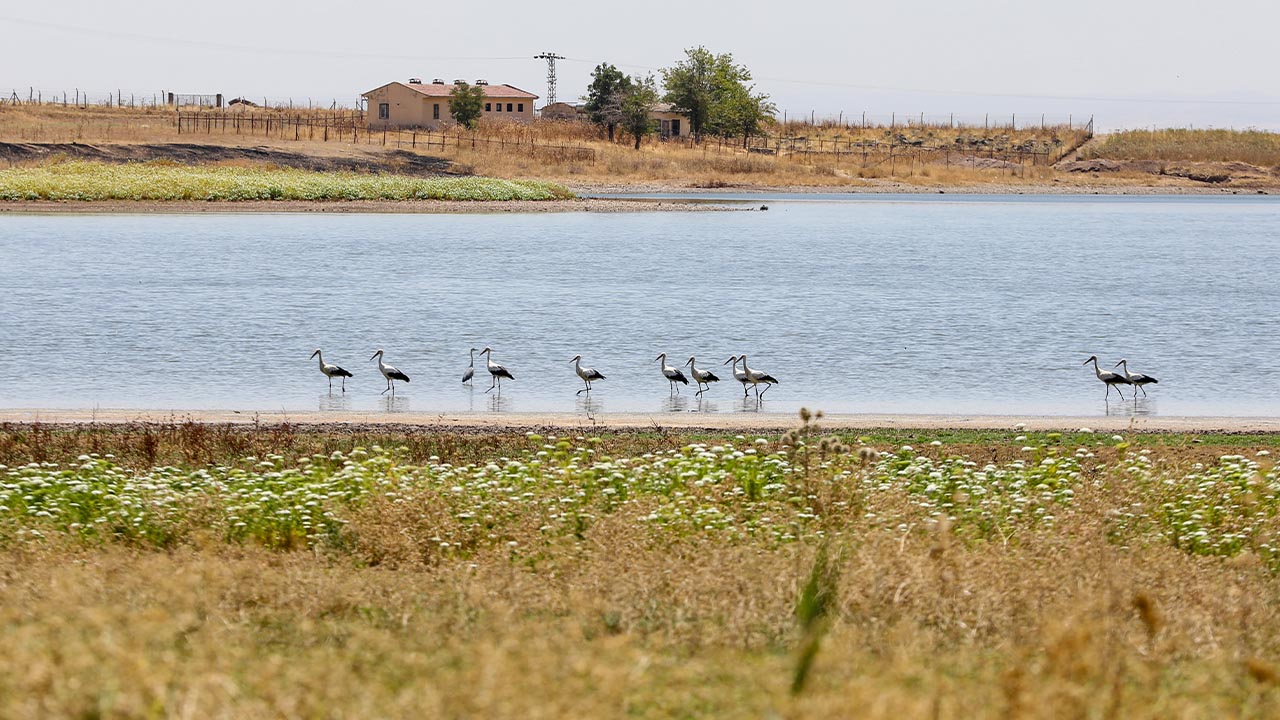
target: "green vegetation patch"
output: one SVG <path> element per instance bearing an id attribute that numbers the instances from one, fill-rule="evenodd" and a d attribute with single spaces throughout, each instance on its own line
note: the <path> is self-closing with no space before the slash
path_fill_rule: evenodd
<path id="1" fill-rule="evenodd" d="M 445 177 L 425 178 L 396 175 L 379 175 L 344 172 L 316 172 L 296 169 L 174 165 L 166 163 L 138 163 L 119 165 L 75 161 L 0 170 L 0 200 L 13 201 L 51 200 L 56 201 L 250 201 L 273 200 L 330 201 L 369 200 L 538 201 L 574 198 L 568 189 L 555 183 L 527 180 L 510 180 L 482 177 Z"/>
<path id="2" fill-rule="evenodd" d="M 1190 554 L 1230 556 L 1249 551 L 1280 571 L 1280 474 L 1263 449 L 1252 458 L 1226 454 L 1209 463 L 1170 464 L 1114 435 L 1093 446 L 1025 445 L 1014 459 L 995 462 L 947 453 L 938 440 L 919 451 L 909 445 L 885 452 L 792 433 L 780 444 L 763 438 L 696 444 L 628 457 L 605 456 L 600 438 L 559 439 L 529 435 L 523 452 L 455 466 L 434 456 L 420 465 L 409 460 L 407 451 L 372 448 L 305 457 L 291 464 L 278 454 L 190 470 L 164 466 L 136 472 L 118 465 L 112 456 L 82 455 L 74 464 L 34 463 L 0 469 L 0 542 L 40 539 L 51 533 L 169 548 L 210 530 L 230 542 L 250 542 L 271 548 L 324 547 L 341 550 L 361 541 L 348 524 L 372 503 L 382 518 L 402 507 L 431 515 L 432 541 L 447 554 L 579 536 L 603 517 L 611 516 L 634 529 L 667 539 L 711 535 L 732 543 L 755 542 L 770 546 L 879 531 L 897 535 L 943 523 L 968 542 L 1007 541 L 1052 528 L 1074 509 L 1081 492 L 1103 500 L 1086 511 L 1106 515 L 1110 540 L 1117 545 L 1169 544 Z M 1107 450 L 1115 459 L 1105 462 L 1094 450 Z M 1103 501 L 1104 487 L 1119 493 Z"/>

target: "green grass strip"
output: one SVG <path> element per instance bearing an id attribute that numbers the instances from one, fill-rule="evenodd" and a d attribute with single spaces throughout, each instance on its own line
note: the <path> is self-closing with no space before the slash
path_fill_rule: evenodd
<path id="1" fill-rule="evenodd" d="M 423 178 L 399 175 L 322 172 L 285 168 L 259 168 L 175 165 L 166 163 L 138 163 L 115 165 L 89 162 L 74 161 L 0 170 L 0 200 L 11 201 L 51 200 L 56 201 L 246 201 L 279 200 L 323 201 L 374 200 L 536 201 L 573 198 L 573 193 L 559 184 L 529 180 L 508 180 L 484 177 L 445 177 Z"/>

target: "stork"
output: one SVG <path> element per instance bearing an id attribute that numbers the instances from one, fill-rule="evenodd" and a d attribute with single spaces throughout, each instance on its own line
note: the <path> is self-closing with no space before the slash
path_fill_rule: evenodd
<path id="1" fill-rule="evenodd" d="M 319 357 L 319 369 L 329 380 L 329 390 L 332 391 L 332 378 L 336 376 L 342 378 L 342 392 L 345 393 L 345 379 L 354 376 L 350 372 L 334 364 L 327 363 L 323 360 L 323 356 L 320 349 L 316 349 L 311 356 L 313 358 Z"/>
<path id="2" fill-rule="evenodd" d="M 405 382 L 410 382 L 409 376 L 392 366 L 385 364 L 383 360 L 384 351 L 379 349 L 371 356 L 370 360 L 377 358 L 379 370 L 387 381 L 387 388 L 380 394 L 384 394 L 390 390 L 394 396 L 394 386 L 393 381 L 398 380 Z"/>
<path id="3" fill-rule="evenodd" d="M 606 379 L 605 376 L 593 368 L 581 366 L 581 355 L 576 355 L 570 362 L 575 363 L 575 373 L 584 381 L 585 387 L 576 392 L 580 395 L 583 391 L 589 393 L 592 387 L 591 383 L 596 380 Z"/>
<path id="4" fill-rule="evenodd" d="M 724 362 L 723 364 L 733 363 L 733 367 L 732 372 L 734 379 L 739 381 L 742 385 L 744 390 L 744 399 L 747 395 L 748 391 L 747 387 L 750 382 L 745 371 L 738 370 L 737 365 L 740 356 L 734 355 Z"/>
<path id="5" fill-rule="evenodd" d="M 462 384 L 471 384 L 474 376 L 474 356 L 477 351 L 475 348 L 470 348 L 470 361 L 468 366 L 465 370 L 462 377 Z"/>
<path id="6" fill-rule="evenodd" d="M 676 383 L 682 383 L 688 386 L 688 381 L 685 375 L 679 369 L 669 366 L 666 361 L 667 356 L 665 352 L 655 358 L 655 361 L 661 361 L 661 371 L 664 376 L 669 382 L 670 388 L 677 394 L 679 394 L 679 389 Z"/>
<path id="7" fill-rule="evenodd" d="M 493 379 L 491 387 L 484 392 L 492 391 L 496 386 L 500 394 L 500 380 L 503 378 L 514 380 L 512 374 L 503 366 L 493 361 L 491 348 L 486 347 L 479 354 L 486 356 L 486 366 Z"/>
<path id="8" fill-rule="evenodd" d="M 748 381 L 754 386 L 758 396 L 762 396 L 771 387 L 779 382 L 774 377 L 762 371 L 754 370 L 750 369 L 747 365 L 747 356 L 744 354 L 739 356 L 743 367 L 743 371 L 746 375 Z M 759 384 L 767 384 L 764 392 L 759 390 Z"/>
<path id="9" fill-rule="evenodd" d="M 1126 379 L 1146 396 L 1148 395 L 1143 387 L 1145 384 L 1158 383 L 1157 379 L 1148 375 L 1137 373 L 1130 373 L 1128 368 L 1126 359 L 1123 359 L 1116 364 L 1116 368 L 1123 366 L 1123 371 Z"/>
<path id="10" fill-rule="evenodd" d="M 691 374 L 700 388 L 694 396 L 699 396 L 709 389 L 709 384 L 713 382 L 718 382 L 719 378 L 715 374 L 710 371 L 700 370 L 696 367 L 696 358 L 692 355 L 686 364 L 690 367 Z M 708 386 L 705 388 L 701 387 L 704 385 Z"/>
<path id="11" fill-rule="evenodd" d="M 1105 384 L 1107 388 L 1106 398 L 1109 399 L 1110 390 L 1114 386 L 1123 401 L 1123 394 L 1119 387 L 1121 385 L 1128 384 L 1132 384 L 1127 377 L 1110 371 L 1101 371 L 1098 364 L 1098 359 L 1096 355 L 1093 355 L 1081 364 L 1086 365 L 1093 361 L 1097 378 Z"/>

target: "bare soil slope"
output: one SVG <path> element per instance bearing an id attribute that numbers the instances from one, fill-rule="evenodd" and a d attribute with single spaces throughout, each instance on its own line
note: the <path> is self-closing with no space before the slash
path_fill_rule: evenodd
<path id="1" fill-rule="evenodd" d="M 416 176 L 470 175 L 467 169 L 444 159 L 402 150 L 358 149 L 346 154 L 317 154 L 310 152 L 298 152 L 270 146 L 244 146 L 188 143 L 112 144 L 54 143 L 0 143 L 0 161 L 13 165 L 44 161 L 58 157 L 113 163 L 140 162 L 162 160 L 191 165 L 202 165 L 224 163 L 255 163 L 315 171 L 345 171 L 375 173 L 393 173 Z"/>

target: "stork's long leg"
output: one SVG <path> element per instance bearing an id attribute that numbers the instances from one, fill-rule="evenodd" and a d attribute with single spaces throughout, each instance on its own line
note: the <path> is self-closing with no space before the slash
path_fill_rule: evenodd
<path id="1" fill-rule="evenodd" d="M 345 393 L 345 375 L 342 379 L 341 384 L 342 392 Z"/>
<path id="2" fill-rule="evenodd" d="M 772 386 L 772 384 L 766 383 L 766 385 L 765 390 L 761 392 L 761 396 L 769 390 Z"/>
<path id="3" fill-rule="evenodd" d="M 487 393 L 493 390 L 497 383 L 497 376 L 493 374 L 490 388 L 485 391 Z"/>
<path id="4" fill-rule="evenodd" d="M 1140 384 L 1135 383 L 1135 387 L 1136 387 L 1143 392 L 1144 397 L 1148 395 L 1145 391 L 1145 388 Z"/>

